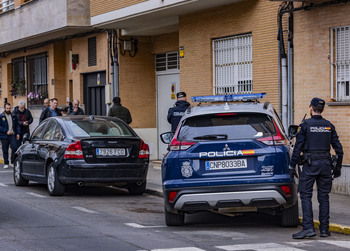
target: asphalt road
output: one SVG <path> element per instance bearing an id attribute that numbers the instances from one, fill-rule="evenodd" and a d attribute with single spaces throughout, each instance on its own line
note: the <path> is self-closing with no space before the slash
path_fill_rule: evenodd
<path id="1" fill-rule="evenodd" d="M 26 187 L 15 187 L 12 180 L 12 170 L 0 170 L 0 250 L 136 250 L 171 250 L 176 251 L 229 250 L 350 250 L 350 236 L 338 234 L 333 234 L 328 238 L 317 237 L 298 241 L 291 239 L 292 233 L 300 231 L 301 227 L 293 229 L 279 227 L 279 218 L 273 216 L 253 214 L 231 217 L 209 213 L 202 213 L 191 215 L 186 215 L 186 225 L 182 227 L 166 227 L 164 221 L 162 198 L 150 195 L 136 196 L 130 196 L 126 190 L 109 187 L 69 187 L 64 197 L 49 197 L 45 185 L 31 183 Z"/>

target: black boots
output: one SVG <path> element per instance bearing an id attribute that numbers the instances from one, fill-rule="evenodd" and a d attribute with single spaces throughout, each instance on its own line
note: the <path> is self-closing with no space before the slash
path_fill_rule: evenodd
<path id="1" fill-rule="evenodd" d="M 316 234 L 314 230 L 315 229 L 306 229 L 308 230 L 303 230 L 300 232 L 292 235 L 293 239 L 304 239 L 306 237 L 312 237 L 316 236 Z"/>
<path id="2" fill-rule="evenodd" d="M 328 230 L 320 230 L 320 237 L 327 237 L 331 235 L 330 231 Z"/>

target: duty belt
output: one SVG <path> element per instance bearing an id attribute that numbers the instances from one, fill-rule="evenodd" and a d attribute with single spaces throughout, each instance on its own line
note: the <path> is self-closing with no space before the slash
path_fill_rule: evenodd
<path id="1" fill-rule="evenodd" d="M 329 159 L 331 159 L 331 154 L 328 152 L 324 153 L 309 153 L 307 154 L 311 160 Z"/>

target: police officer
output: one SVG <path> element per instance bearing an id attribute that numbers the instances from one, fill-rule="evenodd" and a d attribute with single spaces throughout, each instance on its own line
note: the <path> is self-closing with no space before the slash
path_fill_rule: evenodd
<path id="1" fill-rule="evenodd" d="M 300 157 L 300 153 L 303 152 L 305 161 L 300 175 L 299 186 L 300 195 L 303 214 L 303 231 L 292 235 L 293 239 L 302 239 L 306 237 L 312 237 L 316 235 L 314 228 L 313 217 L 312 204 L 311 200 L 313 192 L 313 186 L 316 180 L 317 188 L 317 193 L 319 204 L 319 219 L 320 223 L 319 228 L 321 237 L 326 237 L 330 236 L 329 227 L 329 195 L 332 185 L 332 176 L 331 163 L 330 146 L 332 146 L 338 156 L 337 164 L 333 172 L 334 179 L 341 175 L 341 170 L 343 154 L 343 150 L 337 134 L 335 128 L 332 123 L 322 117 L 321 114 L 324 111 L 325 101 L 319 98 L 313 98 L 310 105 L 310 112 L 311 118 L 304 121 L 300 126 L 292 156 L 290 167 L 289 167 L 292 178 L 295 174 L 295 168 Z"/>
<path id="2" fill-rule="evenodd" d="M 168 111 L 167 119 L 168 121 L 171 125 L 171 131 L 175 131 L 181 118 L 184 114 L 184 113 L 190 105 L 187 101 L 186 93 L 184 92 L 179 92 L 175 95 L 177 95 L 177 102 L 176 102 L 174 107 L 170 108 Z"/>

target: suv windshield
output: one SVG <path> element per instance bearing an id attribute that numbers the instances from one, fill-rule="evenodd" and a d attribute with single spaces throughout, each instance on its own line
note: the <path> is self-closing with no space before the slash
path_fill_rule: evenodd
<path id="1" fill-rule="evenodd" d="M 258 113 L 228 113 L 226 114 L 213 114 L 190 117 L 184 121 L 179 133 L 178 139 L 183 140 L 208 140 L 237 139 L 252 139 L 270 136 L 277 134 L 273 124 L 270 120 L 267 115 Z"/>
<path id="2" fill-rule="evenodd" d="M 104 120 L 74 120 L 72 121 L 65 121 L 65 122 L 71 133 L 73 135 L 76 137 L 129 137 L 135 135 L 121 122 L 112 121 Z"/>

